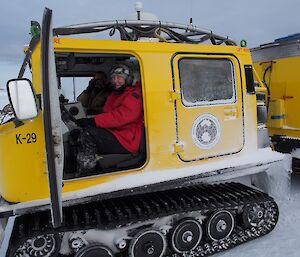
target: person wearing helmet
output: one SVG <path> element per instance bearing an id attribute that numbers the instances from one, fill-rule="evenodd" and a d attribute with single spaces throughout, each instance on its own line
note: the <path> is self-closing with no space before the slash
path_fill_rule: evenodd
<path id="1" fill-rule="evenodd" d="M 142 114 L 142 101 L 141 90 L 139 86 L 132 86 L 132 77 L 129 68 L 125 65 L 119 65 L 111 71 L 111 82 L 113 89 L 112 93 L 108 97 L 103 108 L 103 113 L 96 115 L 92 118 L 85 118 L 77 120 L 76 124 L 83 129 L 79 137 L 80 151 L 77 157 L 77 169 L 79 173 L 94 170 L 97 164 L 96 154 L 122 154 L 138 152 L 142 134 L 143 119 Z"/>

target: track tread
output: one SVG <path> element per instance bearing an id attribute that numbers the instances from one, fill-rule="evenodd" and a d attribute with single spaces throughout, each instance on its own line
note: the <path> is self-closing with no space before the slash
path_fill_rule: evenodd
<path id="1" fill-rule="evenodd" d="M 160 218 L 178 213 L 184 214 L 195 211 L 206 216 L 218 210 L 223 209 L 231 211 L 236 211 L 239 216 L 238 210 L 255 203 L 264 204 L 265 208 L 269 210 L 270 219 L 268 223 L 259 228 L 251 229 L 241 226 L 238 221 L 233 233 L 229 238 L 219 241 L 210 242 L 209 240 L 202 243 L 193 251 L 189 254 L 196 257 L 209 255 L 232 247 L 241 243 L 255 238 L 268 233 L 273 229 L 276 224 L 278 217 L 278 211 L 277 206 L 273 199 L 266 194 L 258 190 L 236 183 L 222 183 L 224 184 L 206 185 L 195 185 L 159 192 L 155 192 L 129 196 L 101 200 L 80 205 L 64 207 L 64 225 L 60 229 L 55 231 L 50 224 L 50 212 L 45 211 L 40 213 L 28 214 L 17 217 L 13 235 L 13 245 L 12 249 L 17 249 L 26 239 L 34 237 L 40 233 L 47 234 L 59 232 L 84 230 L 96 228 L 103 230 L 113 229 L 126 226 L 140 222 Z M 173 253 L 168 257 L 184 257 L 189 255 Z"/>

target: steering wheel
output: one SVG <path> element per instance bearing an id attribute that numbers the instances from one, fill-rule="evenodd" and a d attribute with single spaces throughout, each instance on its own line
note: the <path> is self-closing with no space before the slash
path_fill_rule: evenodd
<path id="1" fill-rule="evenodd" d="M 61 110 L 61 116 L 64 123 L 68 123 L 70 121 L 75 122 L 76 120 L 76 119 L 66 108 L 63 104 L 60 104 Z"/>

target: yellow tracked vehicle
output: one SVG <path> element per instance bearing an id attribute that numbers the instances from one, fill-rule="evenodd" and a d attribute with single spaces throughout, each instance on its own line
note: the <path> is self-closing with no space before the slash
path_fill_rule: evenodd
<path id="1" fill-rule="evenodd" d="M 300 121 L 298 115 L 300 100 L 300 87 L 299 89 L 300 77 L 297 69 L 300 64 L 300 57 L 299 44 L 300 34 L 295 34 L 287 37 L 276 39 L 273 43 L 264 44 L 259 47 L 252 49 L 252 53 L 255 69 L 265 85 L 267 89 L 266 93 L 259 94 L 263 97 L 266 96 L 268 105 L 267 126 L 276 150 L 285 153 L 291 153 L 293 157 L 292 162 L 292 169 L 296 172 L 300 172 Z"/>
<path id="2" fill-rule="evenodd" d="M 232 179 L 265 171 L 271 164 L 282 160 L 281 154 L 272 151 L 269 146 L 263 147 L 258 138 L 257 108 L 250 51 L 235 44 L 231 39 L 193 26 L 157 21 L 135 20 L 129 21 L 121 20 L 77 25 L 51 29 L 52 10 L 46 9 L 44 14 L 41 33 L 36 30 L 29 46 L 18 78 L 8 81 L 7 89 L 15 117 L 0 125 L 0 193 L 7 203 L 0 207 L 1 218 L 9 217 L 0 254 L 8 257 L 51 257 L 58 256 L 89 257 L 128 256 L 132 257 L 193 256 L 207 256 L 235 246 L 269 233 L 276 225 L 278 218 L 278 208 L 273 199 L 265 193 L 245 185 L 228 181 Z M 143 102 L 143 119 L 142 138 L 138 152 L 131 154 L 98 154 L 97 159 L 97 169 L 88 174 L 77 173 L 76 154 L 70 141 L 70 134 L 77 129 L 76 119 L 89 116 L 82 104 L 76 101 L 76 82 L 86 83 L 99 69 L 107 73 L 118 63 L 128 65 L 134 75 L 130 78 L 141 87 Z M 111 36 L 119 32 L 122 40 L 105 40 L 85 39 L 77 35 L 107 31 Z M 24 80 L 23 76 L 26 65 L 31 68 L 32 78 Z M 74 101 L 68 100 L 65 94 L 68 90 L 74 93 Z"/>

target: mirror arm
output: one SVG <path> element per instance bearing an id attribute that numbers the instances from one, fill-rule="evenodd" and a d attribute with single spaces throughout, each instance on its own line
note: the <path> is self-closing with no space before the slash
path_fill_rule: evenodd
<path id="1" fill-rule="evenodd" d="M 25 72 L 26 68 L 26 67 L 30 60 L 32 53 L 40 40 L 40 36 L 39 35 L 35 35 L 31 40 L 27 51 L 24 59 L 20 70 L 18 76 L 19 80 L 21 77 L 22 79 Z"/>
<path id="2" fill-rule="evenodd" d="M 15 125 L 15 128 L 17 128 L 23 125 L 24 125 L 24 123 L 15 117 L 13 121 Z"/>
<path id="3" fill-rule="evenodd" d="M 42 110 L 42 95 L 41 94 L 37 94 L 36 97 L 37 104 L 37 108 L 40 110 Z"/>

